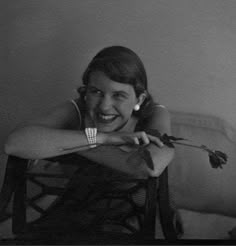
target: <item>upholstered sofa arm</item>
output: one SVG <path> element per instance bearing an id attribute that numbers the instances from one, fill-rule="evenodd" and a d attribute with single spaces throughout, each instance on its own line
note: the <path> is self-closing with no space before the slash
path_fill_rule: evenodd
<path id="1" fill-rule="evenodd" d="M 185 217 L 185 224 L 191 225 L 190 221 L 195 223 L 195 229 L 198 236 L 202 229 L 202 234 L 207 235 L 207 230 L 225 231 L 226 236 L 228 230 L 236 226 L 236 192 L 234 188 L 236 185 L 236 130 L 223 120 L 216 117 L 178 112 L 171 112 L 172 118 L 172 132 L 174 136 L 190 139 L 190 143 L 198 144 L 199 145 L 203 144 L 212 149 L 224 151 L 228 156 L 228 160 L 226 165 L 221 169 L 213 169 L 209 163 L 208 157 L 203 151 L 182 146 L 176 146 L 176 155 L 173 161 L 169 166 L 169 183 L 171 196 L 177 206 L 183 213 Z"/>

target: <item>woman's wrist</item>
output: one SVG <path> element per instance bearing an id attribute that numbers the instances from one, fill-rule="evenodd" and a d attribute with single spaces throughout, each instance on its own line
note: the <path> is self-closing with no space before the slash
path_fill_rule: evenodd
<path id="1" fill-rule="evenodd" d="M 98 132 L 97 135 L 97 142 L 98 146 L 100 144 L 106 144 L 107 142 L 107 134 L 102 132 Z"/>

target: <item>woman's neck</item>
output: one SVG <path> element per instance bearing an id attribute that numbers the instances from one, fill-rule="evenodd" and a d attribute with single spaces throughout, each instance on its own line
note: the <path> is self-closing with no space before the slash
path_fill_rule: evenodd
<path id="1" fill-rule="evenodd" d="M 128 121 L 119 131 L 128 132 L 134 132 L 135 130 L 136 124 L 137 126 L 138 119 L 136 117 L 132 116 Z"/>

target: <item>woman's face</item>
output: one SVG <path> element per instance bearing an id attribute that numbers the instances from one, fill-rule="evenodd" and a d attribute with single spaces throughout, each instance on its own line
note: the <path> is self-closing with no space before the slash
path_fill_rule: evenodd
<path id="1" fill-rule="evenodd" d="M 88 115 L 90 116 L 94 124 L 98 129 L 98 131 L 105 132 L 109 132 L 121 130 L 128 130 L 132 123 L 134 118 L 131 118 L 134 107 L 138 102 L 134 89 L 132 85 L 119 83 L 112 80 L 107 77 L 104 73 L 99 71 L 96 71 L 91 73 L 89 81 L 87 88 L 86 97 L 86 106 Z"/>

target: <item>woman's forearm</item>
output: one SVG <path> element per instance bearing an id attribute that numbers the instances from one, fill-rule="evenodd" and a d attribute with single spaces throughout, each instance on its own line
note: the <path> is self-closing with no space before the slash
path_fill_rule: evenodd
<path id="1" fill-rule="evenodd" d="M 150 175 L 153 176 L 157 177 L 161 175 L 161 174 L 168 165 L 173 160 L 175 152 L 174 148 L 169 148 L 168 146 L 164 145 L 164 147 L 160 148 L 153 144 L 150 144 L 147 148 L 151 154 L 154 166 L 154 169 L 152 170 L 150 169 L 148 170 Z"/>
<path id="2" fill-rule="evenodd" d="M 41 159 L 77 152 L 81 155 L 108 167 L 136 176 L 143 177 L 147 177 L 147 175 L 155 176 L 159 176 L 173 158 L 175 151 L 167 147 L 160 148 L 153 144 L 149 144 L 147 147 L 150 152 L 153 159 L 154 166 L 154 170 L 150 170 L 142 157 L 134 149 L 129 152 L 122 150 L 117 146 L 112 146 L 107 143 L 107 139 L 111 139 L 106 134 L 98 133 L 97 140 L 99 147 L 92 149 L 89 148 L 87 138 L 83 131 L 73 130 L 67 130 L 51 128 L 37 125 L 25 126 L 17 129 L 10 134 L 5 145 L 5 151 L 7 154 L 29 159 Z"/>
<path id="3" fill-rule="evenodd" d="M 93 149 L 91 149 L 84 151 L 78 152 L 78 154 L 107 167 L 129 174 L 137 178 L 146 178 L 149 176 L 148 173 L 148 169 L 146 164 L 144 160 L 138 155 L 134 154 L 136 152 L 134 151 L 127 152 L 125 151 L 120 149 L 119 147 L 115 146 L 104 145 Z"/>
<path id="4" fill-rule="evenodd" d="M 88 143 L 86 136 L 83 131 L 73 130 L 54 129 L 52 128 L 41 126 L 27 126 L 18 129 L 12 132 L 9 136 L 6 142 L 5 147 L 5 152 L 10 155 L 15 155 L 23 158 L 34 159 L 41 159 L 70 153 L 75 152 L 85 146 L 85 150 Z"/>
<path id="5" fill-rule="evenodd" d="M 134 150 L 128 152 L 122 151 L 119 147 L 115 146 L 101 146 L 97 148 L 89 150 L 79 152 L 79 154 L 91 160 L 103 165 L 111 168 L 117 170 L 130 174 L 136 177 L 143 178 L 150 176 L 154 176 L 158 177 L 164 170 L 172 160 L 174 156 L 174 149 L 170 148 L 166 146 L 160 148 L 153 144 L 151 144 L 146 147 L 150 153 L 154 164 L 154 169 L 152 170 L 149 168 L 146 162 L 140 154 L 140 151 Z"/>

